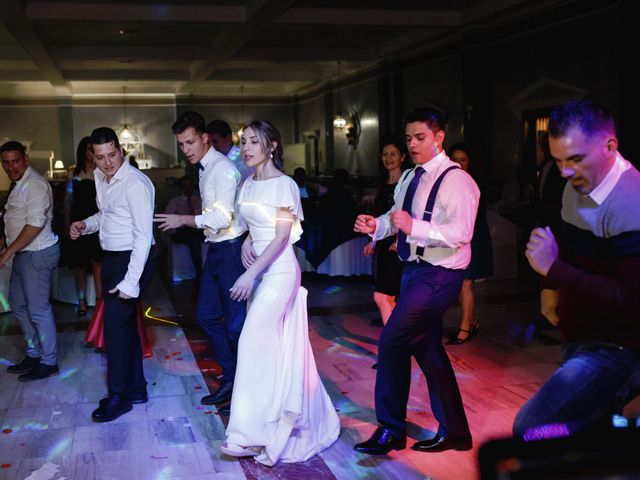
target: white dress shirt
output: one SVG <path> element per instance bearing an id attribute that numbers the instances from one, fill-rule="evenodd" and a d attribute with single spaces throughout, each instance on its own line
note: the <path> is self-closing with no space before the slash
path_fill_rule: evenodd
<path id="1" fill-rule="evenodd" d="M 199 171 L 199 186 L 202 199 L 202 214 L 194 217 L 196 226 L 204 231 L 207 242 L 219 242 L 236 238 L 246 231 L 246 227 L 239 219 L 235 212 L 236 193 L 240 182 L 240 174 L 231 160 L 211 147 L 199 163 L 205 168 Z"/>
<path id="2" fill-rule="evenodd" d="M 621 154 L 617 152 L 616 157 L 612 166 L 603 180 L 587 195 L 600 206 L 604 202 L 616 185 L 624 172 L 631 168 L 630 162 L 623 158 Z M 573 189 L 569 181 L 566 187 Z"/>
<path id="3" fill-rule="evenodd" d="M 107 251 L 132 251 L 126 276 L 115 288 L 132 297 L 139 297 L 139 283 L 150 249 L 154 242 L 152 233 L 155 190 L 151 180 L 143 173 L 125 161 L 108 182 L 106 176 L 97 168 L 94 173 L 96 182 L 97 202 L 99 212 L 84 220 L 86 227 L 83 234 L 89 234 L 99 231 L 100 246 Z"/>
<path id="4" fill-rule="evenodd" d="M 435 181 L 446 168 L 459 165 L 451 161 L 445 153 L 441 152 L 425 164 L 415 168 L 423 168 L 425 172 L 420 179 L 412 204 L 412 213 L 413 221 L 411 234 L 406 237 L 411 251 L 408 261 L 418 261 L 423 260 L 437 266 L 453 269 L 463 269 L 468 266 L 471 256 L 470 243 L 473 233 L 480 195 L 480 191 L 472 177 L 461 169 L 452 170 L 444 177 L 437 194 L 431 221 L 424 221 L 423 216 L 428 196 Z M 390 219 L 391 212 L 402 209 L 405 193 L 414 175 L 414 169 L 399 180 L 394 193 L 395 204 L 390 211 L 376 219 L 377 223 L 376 230 L 372 236 L 375 241 L 397 233 L 398 229 L 392 226 Z M 424 254 L 419 257 L 416 253 L 417 247 L 424 247 Z"/>
<path id="5" fill-rule="evenodd" d="M 6 212 L 4 216 L 6 241 L 7 246 L 13 243 L 27 224 L 42 229 L 38 234 L 22 251 L 39 251 L 47 248 L 57 243 L 58 239 L 57 235 L 52 232 L 51 225 L 53 214 L 53 199 L 51 186 L 45 178 L 32 168 L 28 166 L 23 175 L 16 183 L 5 205 Z"/>

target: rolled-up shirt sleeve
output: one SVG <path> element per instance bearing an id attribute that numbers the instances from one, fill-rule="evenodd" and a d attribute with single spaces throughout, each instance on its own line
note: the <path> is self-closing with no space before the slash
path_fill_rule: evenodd
<path id="1" fill-rule="evenodd" d="M 34 227 L 40 228 L 44 226 L 47 220 L 47 213 L 51 207 L 51 203 L 52 199 L 48 192 L 41 189 L 31 188 L 33 189 L 28 189 L 25 208 L 26 212 L 26 216 L 25 223 Z"/>
<path id="2" fill-rule="evenodd" d="M 208 177 L 208 181 L 206 186 L 207 192 L 215 192 L 212 201 L 207 198 L 208 204 L 203 204 L 203 214 L 195 216 L 194 220 L 197 227 L 201 229 L 207 228 L 213 231 L 230 228 L 235 212 L 235 204 L 237 187 L 240 180 L 240 176 L 237 170 L 232 165 L 225 162 L 219 162 L 213 166 L 214 169 Z"/>
<path id="3" fill-rule="evenodd" d="M 407 236 L 407 241 L 421 247 L 434 247 L 457 248 L 470 243 L 473 233 L 480 195 L 479 189 L 473 180 L 468 175 L 453 171 L 445 178 L 436 198 L 436 203 L 438 207 L 438 215 L 434 215 L 430 221 L 425 221 L 421 219 L 413 219 L 411 235 Z"/>
<path id="4" fill-rule="evenodd" d="M 152 230 L 153 224 L 154 194 L 150 186 L 144 183 L 140 183 L 136 188 L 131 188 L 127 189 L 127 200 L 132 222 L 132 250 L 127 271 L 124 278 L 116 287 L 120 291 L 132 297 L 137 298 L 140 292 L 139 284 L 153 241 L 153 235 Z"/>

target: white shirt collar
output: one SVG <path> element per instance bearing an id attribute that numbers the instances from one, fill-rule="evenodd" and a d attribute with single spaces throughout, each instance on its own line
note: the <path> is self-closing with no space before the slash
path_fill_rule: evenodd
<path id="1" fill-rule="evenodd" d="M 613 165 L 601 183 L 594 188 L 588 195 L 593 201 L 600 205 L 604 202 L 614 188 L 623 173 L 631 167 L 630 163 L 622 157 L 618 151 L 617 153 Z"/>
<path id="2" fill-rule="evenodd" d="M 421 168 L 427 173 L 429 173 L 437 170 L 442 161 L 446 158 L 446 154 L 443 149 L 440 153 L 433 157 L 427 162 L 422 164 L 415 166 Z"/>
<path id="3" fill-rule="evenodd" d="M 212 147 L 211 146 L 205 155 L 199 162 L 206 170 L 207 165 L 212 162 L 216 160 L 216 157 L 221 156 L 225 158 L 227 158 L 226 157 Z"/>
<path id="4" fill-rule="evenodd" d="M 129 169 L 136 167 L 131 166 L 129 162 L 125 159 L 114 175 L 110 179 L 117 181 L 125 177 L 128 173 Z M 107 182 L 107 177 L 98 167 L 94 171 L 94 177 L 101 182 Z"/>
<path id="5" fill-rule="evenodd" d="M 32 170 L 32 168 L 29 164 L 21 178 L 16 181 L 16 186 L 23 183 L 29 177 Z"/>

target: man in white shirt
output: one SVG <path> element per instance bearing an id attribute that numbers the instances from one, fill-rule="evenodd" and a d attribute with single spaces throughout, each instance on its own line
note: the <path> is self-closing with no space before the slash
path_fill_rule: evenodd
<path id="1" fill-rule="evenodd" d="M 149 178 L 125 159 L 117 136 L 111 128 L 101 127 L 92 132 L 91 139 L 94 161 L 98 168 L 95 173 L 98 212 L 82 221 L 72 223 L 70 227 L 70 237 L 75 240 L 81 235 L 99 232 L 100 244 L 105 253 L 101 275 L 105 301 L 104 329 L 107 354 L 107 376 L 108 396 L 100 401 L 99 407 L 91 414 L 95 422 L 107 422 L 115 419 L 132 409 L 132 403 L 143 403 L 147 401 L 146 383 L 143 370 L 141 344 L 137 330 L 136 313 L 137 299 L 148 285 L 155 270 L 156 261 L 152 230 L 155 189 Z"/>
<path id="2" fill-rule="evenodd" d="M 456 379 L 449 359 L 442 344 L 444 313 L 457 298 L 462 283 L 463 273 L 471 258 L 470 246 L 480 193 L 473 179 L 448 158 L 443 149 L 444 123 L 438 113 L 422 107 L 409 113 L 405 120 L 407 146 L 416 167 L 402 176 L 394 193 L 395 204 L 389 212 L 377 218 L 367 215 L 359 215 L 354 226 L 355 231 L 370 234 L 375 241 L 397 233 L 397 253 L 404 264 L 400 296 L 379 340 L 377 375 L 375 393 L 376 413 L 379 426 L 370 439 L 354 446 L 355 451 L 370 454 L 383 454 L 406 447 L 406 413 L 411 377 L 411 356 L 415 357 L 426 378 L 432 410 L 439 427 L 434 438 L 417 442 L 411 448 L 423 452 L 437 452 L 450 449 L 467 450 L 472 449 L 472 440 Z"/>
<path id="3" fill-rule="evenodd" d="M 242 159 L 241 150 L 238 146 L 233 143 L 232 135 L 232 131 L 228 123 L 219 119 L 209 122 L 206 126 L 206 130 L 211 146 L 216 150 L 229 158 L 234 164 L 240 173 L 242 182 L 249 176 L 255 174 L 255 167 L 248 168 Z"/>
<path id="4" fill-rule="evenodd" d="M 13 257 L 9 291 L 9 301 L 14 315 L 18 320 L 26 342 L 26 356 L 20 363 L 8 367 L 7 372 L 19 374 L 18 380 L 23 382 L 41 379 L 58 373 L 57 357 L 56 326 L 49 298 L 52 274 L 57 265 L 60 254 L 58 238 L 51 230 L 53 206 L 52 190 L 48 182 L 29 165 L 29 159 L 22 144 L 11 140 L 0 147 L 3 168 L 12 182 L 3 210 L 4 230 L 0 239 L 0 267 L 6 267 L 7 262 Z"/>
<path id="5" fill-rule="evenodd" d="M 194 195 L 193 183 L 190 177 L 186 176 L 179 180 L 182 193 L 180 196 L 172 198 L 168 203 L 164 213 L 168 214 L 189 215 L 194 216 L 202 211 L 202 202 L 199 196 Z M 187 226 L 176 228 L 171 234 L 172 242 L 186 245 L 189 249 L 190 255 L 196 271 L 196 277 L 199 281 L 202 270 L 202 250 L 201 245 L 204 238 L 202 230 Z"/>
<path id="6" fill-rule="evenodd" d="M 229 291 L 237 279 L 245 270 L 241 261 L 241 247 L 246 235 L 246 227 L 240 222 L 235 213 L 236 190 L 240 182 L 240 175 L 233 162 L 210 146 L 204 118 L 196 112 L 184 112 L 172 126 L 179 147 L 190 163 L 198 166 L 200 173 L 199 183 L 203 209 L 200 215 L 177 215 L 157 214 L 155 218 L 161 230 L 173 229 L 185 226 L 203 229 L 209 246 L 201 277 L 196 312 L 196 318 L 208 337 L 209 342 L 222 369 L 222 381 L 216 393 L 204 396 L 200 402 L 205 405 L 221 405 L 231 400 L 237 357 L 237 347 L 246 312 L 246 303 L 232 300 Z M 227 407 L 220 412 L 228 413 Z"/>

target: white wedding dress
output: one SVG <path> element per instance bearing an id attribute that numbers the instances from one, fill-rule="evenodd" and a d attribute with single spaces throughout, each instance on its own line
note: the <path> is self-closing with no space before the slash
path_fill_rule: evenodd
<path id="1" fill-rule="evenodd" d="M 223 452 L 237 456 L 255 456 L 257 461 L 266 465 L 275 465 L 278 461 L 287 463 L 304 461 L 331 445 L 338 437 L 340 430 L 339 418 L 318 374 L 308 335 L 307 307 L 306 302 L 307 292 L 300 284 L 300 268 L 292 247 L 302 232 L 300 222 L 303 218 L 298 186 L 291 178 L 284 175 L 261 181 L 247 178 L 238 196 L 238 212 L 249 228 L 255 252 L 259 255 L 275 236 L 276 214 L 278 208 L 287 208 L 295 217 L 292 227 L 289 244 L 257 281 L 257 285 L 249 299 L 246 320 L 239 340 L 237 365 L 226 441 L 221 448 Z"/>

